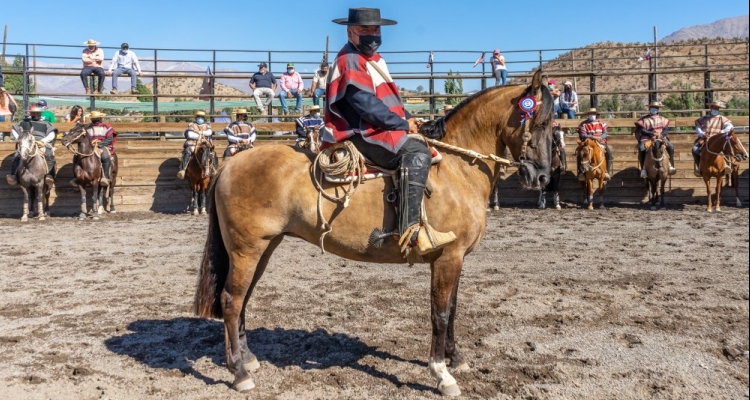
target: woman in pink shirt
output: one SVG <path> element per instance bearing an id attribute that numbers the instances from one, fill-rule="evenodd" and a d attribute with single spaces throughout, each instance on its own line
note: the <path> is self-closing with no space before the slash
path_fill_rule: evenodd
<path id="1" fill-rule="evenodd" d="M 4 87 L 0 87 L 0 122 L 12 122 L 14 113 L 17 109 L 17 104 L 14 98 L 8 93 Z"/>
<path id="2" fill-rule="evenodd" d="M 284 115 L 289 114 L 286 98 L 296 97 L 296 101 L 294 113 L 299 114 L 301 113 L 302 99 L 302 92 L 304 88 L 304 84 L 300 75 L 295 71 L 293 63 L 287 63 L 287 72 L 283 74 L 280 79 L 280 86 L 283 93 L 280 96 L 282 108 Z"/>

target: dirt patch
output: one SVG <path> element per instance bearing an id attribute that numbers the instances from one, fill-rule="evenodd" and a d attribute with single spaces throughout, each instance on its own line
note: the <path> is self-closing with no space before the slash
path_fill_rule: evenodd
<path id="1" fill-rule="evenodd" d="M 300 399 L 433 399 L 439 396 L 425 366 L 429 347 L 429 270 L 428 266 L 374 265 L 319 254 L 317 247 L 288 237 L 278 248 L 248 307 L 247 338 L 262 367 L 254 376 L 257 387 L 247 395 L 234 392 L 228 386 L 232 377 L 224 366 L 224 339 L 222 322 L 196 319 L 190 311 L 207 221 L 202 217 L 145 213 L 113 214 L 97 222 L 61 218 L 25 223 L 4 219 L 5 249 L 0 252 L 0 292 L 0 398 L 127 399 L 157 398 Z M 616 208 L 602 211 L 505 209 L 490 216 L 486 235 L 479 249 L 467 257 L 460 286 L 457 337 L 472 370 L 455 374 L 465 398 L 532 399 L 748 398 L 748 209 L 729 209 L 711 216 L 697 207 L 656 213 L 638 209 Z M 53 239 L 46 245 L 28 246 L 41 237 Z"/>

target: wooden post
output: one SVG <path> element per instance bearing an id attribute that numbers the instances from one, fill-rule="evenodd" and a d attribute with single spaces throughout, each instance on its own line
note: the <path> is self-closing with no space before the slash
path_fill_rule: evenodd
<path id="1" fill-rule="evenodd" d="M 6 47 L 7 39 L 8 26 L 6 24 L 4 27 L 3 43 L 2 48 L 2 53 L 0 56 L 0 61 L 5 62 Z"/>

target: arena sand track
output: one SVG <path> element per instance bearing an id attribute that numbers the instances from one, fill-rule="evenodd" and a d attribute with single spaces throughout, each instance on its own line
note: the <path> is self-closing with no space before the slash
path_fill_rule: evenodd
<path id="1" fill-rule="evenodd" d="M 4 245 L 0 251 L 0 399 L 438 399 L 426 367 L 429 340 L 428 266 L 369 265 L 320 254 L 316 246 L 287 238 L 276 253 L 249 306 L 248 338 L 263 367 L 254 376 L 257 387 L 244 395 L 228 389 L 231 376 L 223 365 L 223 334 L 221 322 L 193 318 L 191 306 L 206 225 L 206 218 L 142 213 L 110 215 L 98 222 L 61 218 L 25 224 L 3 218 Z M 459 295 L 458 337 L 472 369 L 456 375 L 465 398 L 584 399 L 733 399 L 748 398 L 748 209 L 728 208 L 714 215 L 692 206 L 680 211 L 652 212 L 641 209 L 614 208 L 606 211 L 505 209 L 491 216 L 483 245 L 466 259 Z"/>

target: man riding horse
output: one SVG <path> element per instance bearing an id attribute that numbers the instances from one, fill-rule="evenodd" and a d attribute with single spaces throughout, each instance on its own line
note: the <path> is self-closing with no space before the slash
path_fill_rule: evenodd
<path id="1" fill-rule="evenodd" d="M 253 144 L 256 139 L 256 130 L 252 123 L 248 122 L 248 111 L 244 108 L 240 108 L 235 111 L 236 120 L 228 125 L 224 130 L 229 143 L 223 155 L 224 158 L 233 156 L 239 152 L 253 147 Z"/>
<path id="2" fill-rule="evenodd" d="M 57 131 L 48 121 L 41 119 L 42 109 L 37 106 L 32 106 L 29 110 L 30 117 L 24 119 L 20 122 L 12 127 L 11 135 L 16 142 L 22 132 L 31 131 L 35 139 L 43 143 L 45 151 L 45 157 L 48 168 L 48 173 L 45 177 L 45 183 L 50 187 L 54 184 L 56 160 L 54 154 L 54 147 Z M 10 174 L 6 176 L 6 180 L 9 185 L 17 185 L 17 181 L 16 174 L 21 162 L 20 154 L 17 150 L 15 154 L 12 162 Z"/>
<path id="3" fill-rule="evenodd" d="M 195 121 L 189 123 L 187 128 L 184 133 L 185 139 L 186 139 L 183 145 L 183 149 L 181 163 L 177 176 L 180 179 L 184 179 L 187 166 L 194 149 L 201 137 L 205 140 L 212 144 L 212 136 L 213 132 L 210 123 L 205 119 L 206 115 L 204 111 L 196 111 L 194 115 L 195 117 Z M 217 168 L 218 164 L 218 160 L 214 152 L 212 156 L 214 168 Z"/>
<path id="4" fill-rule="evenodd" d="M 605 176 L 605 182 L 611 179 L 613 164 L 614 160 L 610 149 L 607 142 L 608 130 L 608 125 L 598 119 L 598 112 L 595 108 L 591 108 L 588 112 L 588 118 L 581 123 L 577 128 L 577 132 L 581 141 L 585 141 L 587 139 L 592 139 L 598 142 L 604 149 L 607 166 Z M 585 175 L 581 172 L 580 165 L 578 177 L 579 181 L 585 181 Z"/>
<path id="5" fill-rule="evenodd" d="M 721 101 L 715 101 L 709 104 L 710 113 L 696 120 L 695 130 L 698 137 L 694 143 L 692 150 L 695 166 L 694 174 L 698 177 L 702 176 L 700 170 L 700 156 L 702 148 L 709 138 L 715 135 L 721 134 L 725 135 L 732 131 L 734 127 L 732 123 L 727 117 L 720 115 L 721 108 L 725 108 L 726 104 Z"/>
<path id="6" fill-rule="evenodd" d="M 98 111 L 92 111 L 89 117 L 91 122 L 86 128 L 86 133 L 91 141 L 92 145 L 98 148 L 101 152 L 100 156 L 102 165 L 102 177 L 99 182 L 100 186 L 105 187 L 109 186 L 111 174 L 112 157 L 115 153 L 116 132 L 110 124 L 103 122 L 103 117 L 107 115 Z M 76 154 L 73 160 L 73 165 L 77 165 L 78 157 Z M 77 188 L 78 184 L 74 178 L 70 183 Z"/>
<path id="7" fill-rule="evenodd" d="M 660 115 L 659 112 L 662 103 L 658 101 L 654 101 L 649 104 L 649 115 L 642 117 L 635 122 L 635 134 L 636 138 L 639 142 L 638 146 L 639 154 L 639 164 L 641 168 L 640 178 L 647 178 L 647 172 L 645 168 L 646 147 L 646 143 L 653 139 L 661 139 L 665 142 L 670 161 L 669 175 L 673 175 L 677 172 L 674 166 L 674 147 L 669 140 L 668 136 L 669 132 L 669 119 Z"/>
<path id="8" fill-rule="evenodd" d="M 366 8 L 349 9 L 349 18 L 335 19 L 334 23 L 347 26 L 348 43 L 340 50 L 333 65 L 326 94 L 325 125 L 321 139 L 324 148 L 330 144 L 350 140 L 365 157 L 379 166 L 392 170 L 399 168 L 405 169 L 403 176 L 406 181 L 401 186 L 409 189 L 399 194 L 409 203 L 406 209 L 400 210 L 400 243 L 403 251 L 408 247 L 414 247 L 422 254 L 440 249 L 455 240 L 455 235 L 451 232 L 446 233 L 435 231 L 422 216 L 422 202 L 427 182 L 432 156 L 424 142 L 407 137 L 407 133 L 418 131 L 417 122 L 406 111 L 399 94 L 399 89 L 390 76 L 385 60 L 376 52 L 381 44 L 381 25 L 395 25 L 396 21 L 380 18 L 380 9 Z"/>
<path id="9" fill-rule="evenodd" d="M 295 133 L 298 135 L 297 142 L 304 141 L 306 138 L 308 133 L 312 130 L 320 131 L 324 126 L 325 124 L 320 112 L 320 106 L 314 104 L 309 110 L 308 114 L 298 118 L 296 121 L 296 128 Z"/>

